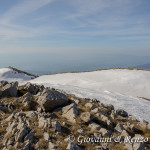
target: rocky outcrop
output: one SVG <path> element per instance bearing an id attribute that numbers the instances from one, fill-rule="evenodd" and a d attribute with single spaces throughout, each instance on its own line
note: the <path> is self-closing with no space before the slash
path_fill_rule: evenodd
<path id="1" fill-rule="evenodd" d="M 13 149 L 28 150 L 45 150 L 68 149 L 68 150 L 105 149 L 109 150 L 114 149 L 142 150 L 146 149 L 150 149 L 150 145 L 149 140 L 145 137 L 150 137 L 150 123 L 144 120 L 140 121 L 133 117 L 129 117 L 128 113 L 121 109 L 115 110 L 113 105 L 109 104 L 104 104 L 95 99 L 85 99 L 77 97 L 74 95 L 69 95 L 64 92 L 55 90 L 56 89 L 44 88 L 44 86 L 42 90 L 41 86 L 29 84 L 29 83 L 24 86 L 19 87 L 14 83 L 10 83 L 3 81 L 0 84 L 0 89 L 1 93 L 0 102 L 0 149 L 5 150 Z M 15 90 L 11 87 L 16 87 L 16 88 L 20 94 L 16 95 L 12 94 L 11 90 Z M 111 137 L 111 142 L 107 141 L 103 142 L 97 142 L 98 139 L 104 140 L 110 140 Z M 142 142 L 138 142 L 134 141 L 138 138 L 145 140 Z M 7 91 L 4 96 L 2 96 L 3 90 L 4 89 Z"/>
<path id="2" fill-rule="evenodd" d="M 27 83 L 26 83 L 23 89 L 28 92 L 34 95 L 35 95 L 39 92 L 41 92 L 44 88 L 44 86 L 36 85 L 37 84 L 32 84 L 29 82 Z"/>
<path id="3" fill-rule="evenodd" d="M 4 97 L 17 97 L 17 90 L 18 82 L 11 82 L 13 83 L 2 84 L 5 85 L 1 87 L 1 95 Z"/>
<path id="4" fill-rule="evenodd" d="M 66 118 L 71 122 L 75 123 L 77 121 L 75 119 L 78 114 L 78 109 L 76 104 L 74 103 L 72 104 L 71 104 L 67 106 L 62 108 L 62 113 L 63 111 L 62 116 Z"/>
<path id="5" fill-rule="evenodd" d="M 61 106 L 63 106 L 67 104 L 68 102 L 68 98 L 66 97 L 67 96 L 53 89 L 49 90 L 50 89 L 45 89 L 42 93 L 40 97 L 39 95 L 38 102 L 39 104 L 43 110 L 43 111 L 48 112 L 49 112 Z"/>

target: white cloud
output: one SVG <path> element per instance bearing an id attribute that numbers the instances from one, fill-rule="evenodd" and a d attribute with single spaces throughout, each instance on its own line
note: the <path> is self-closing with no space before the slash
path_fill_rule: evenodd
<path id="1" fill-rule="evenodd" d="M 6 12 L 3 16 L 0 22 L 6 24 L 8 23 L 14 19 L 18 17 L 20 17 L 26 14 L 28 14 L 35 11 L 44 6 L 48 4 L 54 0 L 23 0 L 21 1 L 13 7 Z"/>
<path id="2" fill-rule="evenodd" d="M 140 0 L 132 0 L 134 1 L 128 0 L 125 1 L 119 0 L 67 0 L 22 0 L 17 4 L 7 11 L 0 19 L 0 41 L 5 40 L 27 38 L 31 38 L 47 36 L 51 37 L 54 35 L 59 38 L 61 36 L 67 39 L 73 39 L 77 38 L 80 39 L 95 36 L 101 36 L 105 35 L 112 39 L 116 38 L 115 36 L 121 35 L 122 39 L 126 40 L 125 35 L 132 35 L 132 39 L 140 39 L 144 39 L 142 34 L 150 34 L 149 30 L 149 26 L 145 27 L 146 21 L 148 21 L 141 16 L 130 16 L 130 13 L 134 11 L 136 6 L 139 5 Z M 53 12 L 49 9 L 49 13 L 44 16 L 37 14 L 38 16 L 31 21 L 36 22 L 34 23 L 40 22 L 40 25 L 35 27 L 34 24 L 27 26 L 19 25 L 19 22 L 13 25 L 14 20 L 18 18 L 31 13 L 46 5 L 50 4 L 51 2 L 55 3 L 55 7 L 60 7 L 59 14 L 53 8 Z M 65 6 L 58 6 L 61 1 Z M 31 20 L 27 20 L 30 24 Z M 64 8 L 66 8 L 64 13 L 63 14 Z M 138 36 L 137 38 L 136 33 Z M 63 7 L 63 9 L 60 8 Z"/>

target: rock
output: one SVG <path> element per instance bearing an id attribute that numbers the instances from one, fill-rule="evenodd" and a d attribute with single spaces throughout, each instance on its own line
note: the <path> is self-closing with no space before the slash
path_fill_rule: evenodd
<path id="1" fill-rule="evenodd" d="M 48 116 L 52 119 L 57 119 L 59 117 L 54 113 L 52 113 Z"/>
<path id="2" fill-rule="evenodd" d="M 106 128 L 113 128 L 112 122 L 111 121 L 107 116 L 102 114 L 100 118 L 100 122 L 104 125 L 108 127 Z"/>
<path id="3" fill-rule="evenodd" d="M 128 113 L 125 111 L 121 109 L 117 109 L 119 110 L 116 110 L 116 114 L 121 116 L 124 117 L 128 117 Z"/>
<path id="4" fill-rule="evenodd" d="M 140 121 L 138 124 L 141 128 L 145 128 L 145 130 L 148 124 L 148 122 L 144 120 Z"/>
<path id="5" fill-rule="evenodd" d="M 116 131 L 120 133 L 124 130 L 125 130 L 122 124 L 118 123 L 115 128 L 115 132 Z"/>
<path id="6" fill-rule="evenodd" d="M 6 84 L 2 89 L 2 96 L 5 97 L 17 97 L 17 90 L 18 82 L 11 82 L 13 83 Z"/>
<path id="7" fill-rule="evenodd" d="M 103 104 L 102 102 L 102 106 L 105 108 L 109 109 L 110 110 L 114 110 L 114 106 L 110 104 Z"/>
<path id="8" fill-rule="evenodd" d="M 24 98 L 24 101 L 31 101 L 33 98 L 32 94 L 28 92 L 21 97 Z"/>
<path id="9" fill-rule="evenodd" d="M 4 139 L 7 139 L 8 135 L 12 135 L 18 130 L 16 128 L 18 124 L 16 121 L 14 121 L 10 124 L 9 125 L 6 130 L 6 135 L 5 133 Z M 4 143 L 5 143 L 5 142 L 4 141 Z"/>
<path id="10" fill-rule="evenodd" d="M 16 107 L 15 106 L 13 103 L 9 103 L 11 104 L 8 104 L 8 109 L 9 111 L 13 111 Z"/>
<path id="11" fill-rule="evenodd" d="M 85 122 L 90 122 L 91 120 L 91 116 L 90 112 L 85 112 L 81 114 L 80 119 Z"/>
<path id="12" fill-rule="evenodd" d="M 94 123 L 90 123 L 88 127 L 92 130 L 90 131 L 100 130 L 101 128 L 101 126 L 93 122 Z"/>
<path id="13" fill-rule="evenodd" d="M 102 136 L 110 136 L 111 133 L 109 133 L 111 132 L 105 129 L 106 128 L 101 128 L 99 132 L 102 133 Z"/>
<path id="14" fill-rule="evenodd" d="M 38 107 L 37 110 L 39 113 L 42 113 L 42 108 L 40 107 Z"/>
<path id="15" fill-rule="evenodd" d="M 95 108 L 91 110 L 91 113 L 97 113 L 101 111 L 97 108 Z"/>
<path id="16" fill-rule="evenodd" d="M 145 145 L 144 147 L 145 144 L 143 143 L 134 143 L 133 145 L 133 149 L 136 150 L 144 150 Z"/>
<path id="17" fill-rule="evenodd" d="M 31 145 L 33 144 L 28 141 L 26 141 L 23 146 L 23 150 L 34 150 L 34 147 Z"/>
<path id="18" fill-rule="evenodd" d="M 110 116 L 112 119 L 116 119 L 117 116 L 115 111 L 113 109 L 110 115 Z"/>
<path id="19" fill-rule="evenodd" d="M 69 150 L 82 150 L 78 145 L 73 142 L 69 142 L 69 143 L 66 149 Z"/>
<path id="20" fill-rule="evenodd" d="M 134 133 L 138 133 L 142 131 L 140 130 L 133 125 L 135 124 L 131 124 L 129 127 Z"/>
<path id="21" fill-rule="evenodd" d="M 27 111 L 23 113 L 27 114 L 26 115 L 26 117 L 32 118 L 33 117 L 38 118 L 38 115 L 36 111 Z"/>
<path id="22" fill-rule="evenodd" d="M 6 81 L 0 81 L 0 86 L 1 88 L 8 84 L 8 82 Z"/>
<path id="23" fill-rule="evenodd" d="M 49 119 L 43 118 L 45 117 L 40 117 L 39 120 L 39 128 L 43 128 L 50 127 L 51 123 L 51 120 Z"/>
<path id="24" fill-rule="evenodd" d="M 73 97 L 69 98 L 71 99 L 73 103 L 78 104 L 80 103 L 80 99 L 76 98 L 77 97 Z"/>
<path id="25" fill-rule="evenodd" d="M 66 118 L 71 122 L 75 123 L 76 122 L 75 118 L 77 117 L 78 113 L 78 109 L 76 104 L 74 103 L 71 104 L 62 108 L 62 116 Z"/>
<path id="26" fill-rule="evenodd" d="M 87 103 L 86 102 L 85 107 L 90 107 L 88 108 L 92 109 L 93 105 L 92 103 Z"/>
<path id="27" fill-rule="evenodd" d="M 49 142 L 49 150 L 56 150 L 58 146 L 55 144 L 51 142 Z"/>
<path id="28" fill-rule="evenodd" d="M 29 101 L 25 101 L 27 102 L 24 102 L 23 106 L 28 108 L 29 110 L 31 106 L 31 102 Z"/>
<path id="29" fill-rule="evenodd" d="M 8 113 L 9 112 L 7 107 L 3 106 L 0 106 L 0 110 L 4 112 L 4 113 Z"/>
<path id="30" fill-rule="evenodd" d="M 145 144 L 143 143 L 134 142 L 133 145 L 133 149 L 136 150 L 144 150 Z M 137 139 L 138 138 L 142 139 L 143 137 L 139 134 L 135 134 L 134 138 Z"/>
<path id="31" fill-rule="evenodd" d="M 24 141 L 28 141 L 33 142 L 34 138 L 35 131 L 33 130 L 31 130 L 26 136 L 24 139 Z"/>
<path id="32" fill-rule="evenodd" d="M 77 130 L 78 133 L 83 134 L 84 134 L 84 130 L 81 128 Z"/>
<path id="33" fill-rule="evenodd" d="M 17 133 L 16 141 L 21 142 L 23 141 L 25 136 L 29 133 L 30 129 L 24 124 L 23 123 L 21 129 L 18 130 L 20 130 L 18 134 Z"/>
<path id="34" fill-rule="evenodd" d="M 11 138 L 6 139 L 3 144 L 4 145 L 8 147 L 9 145 L 13 145 L 15 141 L 15 138 L 13 137 L 9 137 Z"/>
<path id="35" fill-rule="evenodd" d="M 54 127 L 55 131 L 61 131 L 61 126 L 59 122 L 57 121 L 55 121 L 51 123 L 53 129 Z"/>
<path id="36" fill-rule="evenodd" d="M 128 150 L 134 150 L 133 147 L 134 146 L 130 143 L 125 143 L 125 148 Z"/>
<path id="37" fill-rule="evenodd" d="M 129 135 L 126 130 L 123 130 L 121 133 L 121 137 L 128 137 Z"/>
<path id="38" fill-rule="evenodd" d="M 63 134 L 62 136 L 61 132 L 56 132 L 56 136 L 60 136 L 63 137 Z"/>
<path id="39" fill-rule="evenodd" d="M 27 82 L 24 87 L 24 90 L 34 95 L 36 95 L 38 93 L 39 89 L 40 88 L 36 85 L 34 85 L 29 82 Z"/>
<path id="40" fill-rule="evenodd" d="M 41 107 L 43 110 L 43 111 L 48 112 L 49 112 L 61 106 L 63 106 L 67 104 L 68 102 L 68 98 L 66 97 L 67 96 L 55 90 L 49 90 L 45 89 L 42 93 L 40 97 L 38 98 L 38 102 Z"/>
<path id="41" fill-rule="evenodd" d="M 50 135 L 46 132 L 44 132 L 43 136 L 44 140 L 49 141 L 50 139 Z"/>

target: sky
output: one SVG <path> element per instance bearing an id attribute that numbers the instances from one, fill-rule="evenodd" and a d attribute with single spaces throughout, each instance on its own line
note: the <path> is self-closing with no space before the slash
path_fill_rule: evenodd
<path id="1" fill-rule="evenodd" d="M 148 58 L 145 62 L 145 57 L 150 56 L 150 0 L 74 0 L 4 0 L 0 0 L 0 67 L 11 65 L 23 67 L 28 70 L 30 66 L 38 69 L 38 62 L 45 66 L 49 63 L 60 66 L 63 64 L 64 68 L 68 62 L 73 61 L 74 66 L 83 66 L 85 60 L 88 65 L 88 59 L 96 59 L 98 60 L 102 58 L 97 56 L 116 56 L 115 59 L 110 58 L 110 64 L 119 56 L 127 56 L 142 57 L 138 65 L 141 63 L 148 63 Z M 113 64 L 118 64 L 122 61 L 118 59 L 118 62 Z M 62 68 L 58 66 L 58 70 Z M 78 64 L 75 64 L 77 60 Z"/>

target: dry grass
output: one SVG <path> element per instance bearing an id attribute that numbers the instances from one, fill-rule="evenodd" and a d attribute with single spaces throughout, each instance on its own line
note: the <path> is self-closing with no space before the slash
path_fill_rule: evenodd
<path id="1" fill-rule="evenodd" d="M 35 127 L 34 130 L 35 128 L 35 136 L 38 140 L 39 139 L 43 137 L 43 131 L 40 129 Z"/>
<path id="2" fill-rule="evenodd" d="M 82 73 L 87 72 L 100 71 L 106 70 L 117 69 L 121 69 L 134 70 L 139 70 L 146 71 L 150 71 L 150 69 L 146 69 L 136 68 L 131 68 L 117 67 L 111 67 L 113 68 L 109 68 L 97 69 L 89 71 L 88 70 L 86 71 L 77 71 L 63 72 L 56 73 L 46 74 L 47 75 L 53 75 L 58 74 L 71 73 Z"/>
<path id="3" fill-rule="evenodd" d="M 11 132 L 6 135 L 5 136 L 3 140 L 5 141 L 7 139 L 11 138 L 13 135 Z"/>
<path id="4" fill-rule="evenodd" d="M 146 100 L 150 101 L 150 99 L 143 97 L 139 97 L 141 98 L 145 100 Z"/>
<path id="5" fill-rule="evenodd" d="M 48 149 L 48 141 L 44 140 L 45 139 L 40 139 L 38 143 L 38 146 L 42 149 Z"/>

